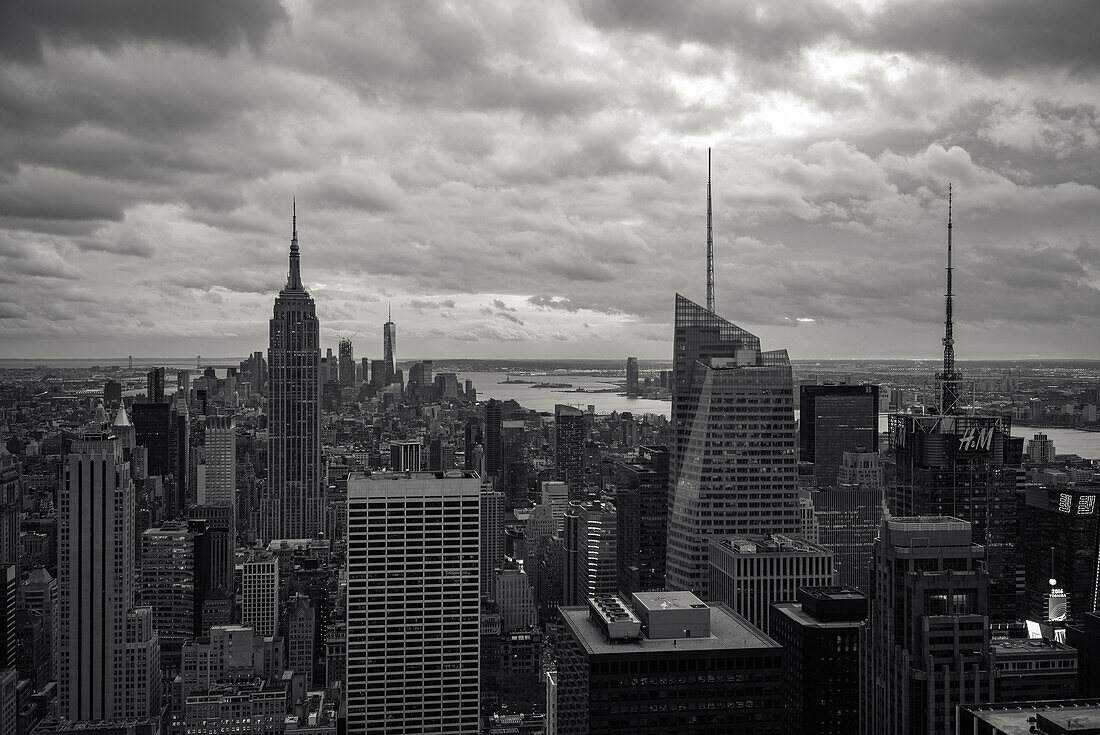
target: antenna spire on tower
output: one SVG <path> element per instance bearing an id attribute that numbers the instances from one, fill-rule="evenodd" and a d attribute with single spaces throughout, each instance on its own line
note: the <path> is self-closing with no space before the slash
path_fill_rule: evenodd
<path id="1" fill-rule="evenodd" d="M 714 279 L 713 256 L 712 221 L 711 163 L 711 150 L 708 146 L 708 171 L 707 194 L 707 276 L 706 307 L 709 312 L 713 313 L 715 309 L 714 298 Z"/>
<path id="2" fill-rule="evenodd" d="M 392 302 L 388 302 L 388 314 L 387 321 L 392 322 Z"/>
<path id="3" fill-rule="evenodd" d="M 945 295 L 945 335 L 942 340 L 944 349 L 943 358 L 943 371 L 936 376 L 941 383 L 941 401 L 940 410 L 942 415 L 950 415 L 956 413 L 958 400 L 958 383 L 961 376 L 955 367 L 953 328 L 953 286 L 952 241 L 953 224 L 952 222 L 953 194 L 952 186 L 949 182 L 948 197 L 947 243 L 947 291 Z"/>
<path id="4" fill-rule="evenodd" d="M 289 269 L 286 290 L 300 291 L 304 290 L 301 280 L 300 271 L 300 261 L 297 229 L 296 220 L 296 197 L 292 201 L 292 238 L 290 247 L 289 262 Z"/>

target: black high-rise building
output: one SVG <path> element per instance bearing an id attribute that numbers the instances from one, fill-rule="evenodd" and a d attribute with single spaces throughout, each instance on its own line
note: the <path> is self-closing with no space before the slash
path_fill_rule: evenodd
<path id="1" fill-rule="evenodd" d="M 18 587 L 18 578 L 16 572 L 16 565 L 14 563 L 0 566 L 0 670 L 16 667 L 17 657 L 17 639 L 16 602 Z"/>
<path id="2" fill-rule="evenodd" d="M 467 419 L 464 432 L 464 469 L 469 470 L 477 469 L 475 457 L 477 445 L 482 443 L 480 423 L 476 417 L 471 417 Z"/>
<path id="3" fill-rule="evenodd" d="M 557 480 L 565 482 L 568 486 L 570 499 L 580 499 L 584 497 L 585 477 L 585 469 L 584 446 L 586 433 L 584 415 L 580 409 L 566 405 L 558 404 L 555 409 L 555 476 Z"/>
<path id="4" fill-rule="evenodd" d="M 165 399 L 165 369 L 162 367 L 155 367 L 146 374 L 146 400 L 151 403 L 163 403 Z"/>
<path id="5" fill-rule="evenodd" d="M 122 402 L 122 386 L 120 382 L 115 380 L 107 380 L 104 385 L 104 404 L 107 408 L 120 406 Z"/>
<path id="6" fill-rule="evenodd" d="M 887 490 L 887 500 L 892 516 L 948 516 L 964 520 L 971 524 L 974 542 L 985 548 L 985 564 L 990 576 L 990 617 L 995 624 L 1010 624 L 1018 619 L 1018 606 L 1015 587 L 1017 552 L 1016 471 L 1021 462 L 1021 440 L 1010 437 L 1010 420 L 1006 417 L 986 415 L 891 415 L 890 420 L 890 443 L 895 465 L 895 475 Z"/>
<path id="7" fill-rule="evenodd" d="M 777 643 L 724 605 L 704 603 L 687 591 L 635 593 L 629 601 L 617 595 L 589 598 L 583 606 L 557 608 L 563 625 L 555 646 L 556 672 L 549 673 L 548 696 L 554 699 L 558 735 L 608 735 L 612 733 L 699 735 L 714 733 L 748 733 L 770 735 L 783 732 L 783 651 Z"/>
<path id="8" fill-rule="evenodd" d="M 872 452 L 877 450 L 879 388 L 872 385 L 802 385 L 800 389 L 799 460 L 813 463 L 815 484 L 819 487 L 835 487 L 837 478 L 844 452 Z"/>
<path id="9" fill-rule="evenodd" d="M 490 399 L 486 405 L 485 414 L 485 471 L 488 476 L 495 476 L 501 473 L 503 462 L 502 412 L 501 403 L 495 399 Z"/>
<path id="10" fill-rule="evenodd" d="M 1093 612 L 1100 608 L 1100 585 L 1098 581 L 1098 545 L 1100 541 L 1100 514 L 1096 511 L 1100 488 L 1064 487 L 1060 488 L 1036 486 L 1026 488 L 1020 540 L 1022 546 L 1025 576 L 1026 619 L 1045 622 L 1080 621 L 1084 614 Z"/>
<path id="11" fill-rule="evenodd" d="M 339 382 L 341 386 L 354 386 L 356 383 L 355 364 L 353 354 L 353 346 L 350 338 L 342 338 L 339 343 Z"/>
<path id="12" fill-rule="evenodd" d="M 131 412 L 131 421 L 134 427 L 135 444 L 147 448 L 146 474 L 150 476 L 165 476 L 176 472 L 172 462 L 173 451 L 172 446 L 174 426 L 171 407 L 166 403 L 134 403 Z"/>
<path id="13" fill-rule="evenodd" d="M 778 602 L 771 605 L 769 635 L 785 649 L 787 722 L 784 731 L 789 735 L 852 735 L 859 732 L 860 706 L 860 636 L 868 616 L 868 598 L 851 587 L 804 587 L 797 590 L 797 602 Z"/>
<path id="14" fill-rule="evenodd" d="M 665 587 L 666 540 L 667 530 L 669 452 L 665 446 L 644 446 L 639 448 L 637 457 L 631 461 L 615 460 L 612 471 L 616 491 L 615 500 L 617 523 L 618 584 L 620 593 L 628 595 L 634 592 L 659 590 Z"/>
<path id="15" fill-rule="evenodd" d="M 864 720 L 859 732 L 887 735 L 949 735 L 955 732 L 956 705 L 992 701 L 994 673 L 990 664 L 989 576 L 983 568 L 984 549 L 974 541 L 971 524 L 953 517 L 893 517 L 884 520 L 875 550 L 869 619 L 862 645 L 863 665 L 861 713 Z"/>

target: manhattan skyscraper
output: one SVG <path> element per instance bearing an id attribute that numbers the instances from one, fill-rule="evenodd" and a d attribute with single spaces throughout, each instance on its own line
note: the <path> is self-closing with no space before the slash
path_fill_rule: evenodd
<path id="1" fill-rule="evenodd" d="M 266 523 L 265 541 L 274 538 L 312 538 L 325 530 L 324 514 L 325 506 L 320 477 L 319 325 L 315 311 L 315 304 L 302 283 L 295 208 L 289 257 L 289 271 L 286 284 L 275 300 L 273 316 L 270 322 L 268 421 L 269 440 L 268 463 L 268 519 Z"/>
<path id="2" fill-rule="evenodd" d="M 736 535 L 798 534 L 801 530 L 797 493 L 797 454 L 792 371 L 786 350 L 761 352 L 759 338 L 714 313 L 714 283 L 709 160 L 708 156 L 708 190 L 707 308 L 702 307 L 677 293 L 675 301 L 672 408 L 674 439 L 669 483 L 670 493 L 665 585 L 672 590 L 689 590 L 707 600 L 708 537 Z"/>

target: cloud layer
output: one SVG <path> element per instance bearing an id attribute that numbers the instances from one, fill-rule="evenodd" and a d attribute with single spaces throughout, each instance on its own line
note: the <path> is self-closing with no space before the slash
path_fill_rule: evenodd
<path id="1" fill-rule="evenodd" d="M 1048 355 L 1093 357 L 1100 326 L 1100 52 L 1100 8 L 1091 0 L 1046 4 L 1017 0 L 758 3 L 724 0 L 679 4 L 647 0 L 442 3 L 318 1 L 170 2 L 45 0 L 0 4 L 0 357 L 115 356 L 129 354 L 241 355 L 264 346 L 273 296 L 285 278 L 290 198 L 297 196 L 304 279 L 317 300 L 325 344 L 357 332 L 357 354 L 377 354 L 389 303 L 408 357 L 670 356 L 672 293 L 704 298 L 706 148 L 712 145 L 718 311 L 796 357 L 934 357 L 941 328 L 947 182 L 954 183 L 958 356 L 963 359 Z"/>

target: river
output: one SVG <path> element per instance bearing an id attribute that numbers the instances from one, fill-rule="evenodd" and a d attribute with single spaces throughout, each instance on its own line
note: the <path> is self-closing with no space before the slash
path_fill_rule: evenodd
<path id="1" fill-rule="evenodd" d="M 671 417 L 671 402 L 651 399 L 629 398 L 619 392 L 597 393 L 577 393 L 576 388 L 595 390 L 610 388 L 622 389 L 621 385 L 610 379 L 587 376 L 549 375 L 522 375 L 515 378 L 535 382 L 558 383 L 570 383 L 574 388 L 536 388 L 526 383 L 501 383 L 507 376 L 502 372 L 465 372 L 459 378 L 472 380 L 480 400 L 491 398 L 502 400 L 512 399 L 525 408 L 543 412 L 553 412 L 556 404 L 568 404 L 586 409 L 588 405 L 594 405 L 596 414 L 608 414 L 612 412 L 630 412 L 635 415 L 654 414 Z M 1040 428 L 1013 425 L 1012 434 L 1030 439 L 1037 433 L 1043 433 L 1054 442 L 1056 451 L 1062 454 L 1076 454 L 1088 459 L 1100 459 L 1100 432 L 1089 432 L 1060 428 Z M 879 432 L 887 431 L 887 414 L 881 413 L 879 417 Z"/>

